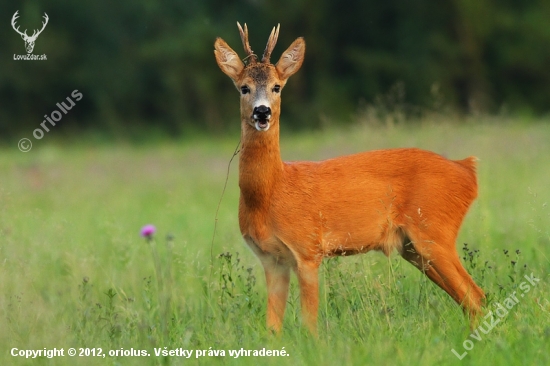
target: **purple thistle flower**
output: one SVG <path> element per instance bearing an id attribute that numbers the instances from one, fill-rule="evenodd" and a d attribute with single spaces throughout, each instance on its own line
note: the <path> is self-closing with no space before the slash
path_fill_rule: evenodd
<path id="1" fill-rule="evenodd" d="M 154 225 L 148 224 L 150 225 L 144 225 L 146 226 L 142 227 L 140 232 L 143 237 L 147 238 L 151 238 L 151 237 L 156 231 L 156 229 Z"/>

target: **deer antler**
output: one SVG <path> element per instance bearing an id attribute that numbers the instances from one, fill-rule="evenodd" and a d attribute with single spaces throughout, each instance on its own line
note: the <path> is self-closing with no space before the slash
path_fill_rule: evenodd
<path id="1" fill-rule="evenodd" d="M 12 19 L 11 23 L 13 28 L 16 32 L 22 36 L 24 36 L 28 37 L 26 33 L 26 29 L 25 32 L 23 32 L 19 31 L 19 27 L 18 25 L 16 29 L 16 20 L 19 16 L 18 15 L 18 11 L 16 11 L 12 18 Z"/>
<path id="2" fill-rule="evenodd" d="M 44 29 L 48 23 L 49 19 L 49 18 L 45 12 L 43 17 L 45 18 L 45 22 L 42 23 L 43 25 L 42 29 L 39 31 L 35 30 L 32 35 L 31 38 L 34 37 L 36 38 Z"/>
<path id="3" fill-rule="evenodd" d="M 248 55 L 244 58 L 246 59 L 250 59 L 249 63 L 255 63 L 257 58 L 257 57 L 252 50 L 249 44 L 248 35 L 248 31 L 246 23 L 244 25 L 244 31 L 239 22 L 237 22 L 237 24 L 240 34 L 244 49 L 247 54 Z"/>
<path id="4" fill-rule="evenodd" d="M 274 27 L 271 33 L 266 46 L 261 62 L 264 63 L 269 63 L 269 60 L 272 52 L 276 44 L 278 38 L 279 32 L 280 24 L 278 24 L 277 27 Z"/>
<path id="5" fill-rule="evenodd" d="M 19 27 L 18 25 L 16 29 L 16 20 L 19 16 L 17 10 L 13 17 L 12 16 L 12 21 L 11 23 L 14 30 L 26 39 L 36 39 L 41 32 L 43 31 L 47 24 L 49 20 L 49 18 L 45 12 L 44 14 L 45 22 L 42 23 L 43 25 L 42 29 L 38 30 L 34 30 L 33 34 L 32 36 L 28 36 L 26 32 L 27 30 L 23 32 L 19 31 Z"/>

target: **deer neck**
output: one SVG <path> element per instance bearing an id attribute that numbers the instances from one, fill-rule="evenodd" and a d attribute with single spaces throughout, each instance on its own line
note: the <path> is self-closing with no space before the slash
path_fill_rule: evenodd
<path id="1" fill-rule="evenodd" d="M 258 131 L 252 128 L 245 122 L 243 122 L 241 136 L 242 145 L 240 154 L 239 175 L 239 183 L 241 194 L 241 198 L 246 206 L 257 209 L 268 208 L 272 194 L 283 173 L 283 165 L 280 154 L 279 137 L 279 125 L 278 121 L 273 121 L 271 128 L 266 131 Z"/>

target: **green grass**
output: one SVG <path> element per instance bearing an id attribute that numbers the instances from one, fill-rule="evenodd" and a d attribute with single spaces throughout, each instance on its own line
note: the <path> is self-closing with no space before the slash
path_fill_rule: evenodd
<path id="1" fill-rule="evenodd" d="M 411 365 L 473 365 L 549 365 L 550 319 L 550 124 L 473 119 L 464 124 L 428 123 L 389 127 L 364 126 L 280 137 L 284 160 L 321 159 L 369 149 L 418 146 L 458 159 L 475 154 L 479 159 L 479 196 L 466 219 L 456 246 L 468 270 L 493 302 L 501 302 L 515 291 L 524 294 L 504 319 L 479 341 L 473 338 L 460 308 L 446 294 L 394 253 L 389 259 L 377 252 L 325 261 L 321 271 L 319 338 L 314 340 L 300 325 L 299 292 L 293 278 L 282 337 L 271 337 L 265 328 L 266 291 L 262 268 L 240 238 L 237 217 L 237 160 L 231 167 L 227 189 L 220 206 L 214 243 L 211 247 L 216 211 L 226 176 L 226 170 L 238 138 L 206 139 L 137 147 L 129 145 L 99 146 L 74 141 L 70 146 L 44 139 L 35 142 L 32 151 L 25 154 L 10 146 L 1 149 L 0 164 L 0 365 L 187 364 L 359 365 L 372 364 Z M 147 350 L 151 357 L 67 357 L 69 347 L 109 350 Z M 9 355 L 13 347 L 20 349 L 65 348 L 65 357 L 29 359 Z M 229 350 L 263 349 L 285 350 L 289 357 L 229 357 Z M 206 350 L 204 357 L 156 357 L 154 349 Z M 140 228 L 150 222 L 159 229 L 151 244 L 139 236 Z M 525 294 L 519 287 L 524 275 L 533 273 L 541 281 Z M 461 361 L 450 350 L 462 354 L 467 338 L 474 346 Z M 225 350 L 226 357 L 208 356 L 208 350 Z"/>

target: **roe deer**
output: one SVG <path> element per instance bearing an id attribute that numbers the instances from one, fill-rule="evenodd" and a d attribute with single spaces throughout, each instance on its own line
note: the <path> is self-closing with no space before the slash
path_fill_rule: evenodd
<path id="1" fill-rule="evenodd" d="M 485 296 L 460 263 L 455 244 L 459 228 L 470 205 L 477 195 L 475 157 L 457 161 L 449 160 L 435 153 L 414 148 L 389 149 L 359 153 L 318 162 L 283 162 L 280 155 L 279 128 L 281 93 L 289 77 L 298 71 L 304 59 L 305 45 L 303 38 L 296 38 L 274 66 L 269 60 L 278 37 L 279 25 L 272 31 L 260 62 L 248 43 L 248 28 L 237 23 L 246 54 L 246 65 L 224 40 L 217 38 L 215 42 L 215 58 L 222 71 L 232 79 L 240 94 L 241 127 L 239 224 L 242 236 L 264 266 L 268 294 L 267 309 L 267 327 L 277 332 L 281 330 L 288 293 L 290 268 L 296 273 L 299 283 L 303 320 L 312 332 L 316 333 L 318 306 L 318 269 L 324 257 L 356 254 L 378 249 L 388 256 L 394 249 L 445 291 L 474 319 L 480 314 L 481 301 Z"/>

